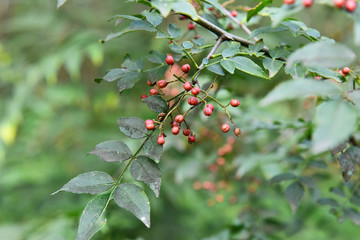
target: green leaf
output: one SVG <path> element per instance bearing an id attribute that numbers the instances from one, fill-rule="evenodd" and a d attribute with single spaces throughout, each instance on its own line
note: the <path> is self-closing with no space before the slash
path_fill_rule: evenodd
<path id="1" fill-rule="evenodd" d="M 338 81 L 339 82 L 343 82 L 343 78 L 341 74 L 339 72 L 332 70 L 329 69 L 324 67 L 308 67 L 308 70 L 317 74 L 325 78 L 332 79 L 334 79 Z"/>
<path id="2" fill-rule="evenodd" d="M 269 78 L 265 73 L 260 66 L 259 66 L 254 62 L 248 58 L 240 56 L 229 59 L 235 62 L 235 67 L 239 70 L 247 73 L 251 75 L 257 76 L 262 78 L 269 79 Z"/>
<path id="3" fill-rule="evenodd" d="M 173 0 L 152 0 L 151 3 L 153 7 L 159 10 L 161 14 L 164 18 L 168 16 L 172 8 Z"/>
<path id="4" fill-rule="evenodd" d="M 342 169 L 342 175 L 345 182 L 349 181 L 354 174 L 356 170 L 356 168 L 354 163 L 350 157 L 345 153 L 346 154 L 340 154 L 337 159 Z"/>
<path id="5" fill-rule="evenodd" d="M 219 0 L 203 0 L 203 2 L 207 3 L 213 6 L 221 12 L 222 14 L 226 15 L 227 11 L 218 1 Z"/>
<path id="6" fill-rule="evenodd" d="M 111 19 L 116 18 L 121 19 L 121 18 L 133 21 L 142 20 L 141 18 L 135 16 L 129 15 L 124 15 L 118 14 L 120 15 L 116 15 Z"/>
<path id="7" fill-rule="evenodd" d="M 264 68 L 268 69 L 269 71 L 269 77 L 271 78 L 275 76 L 284 64 L 284 62 L 283 61 L 275 60 L 276 59 L 265 58 L 263 61 Z"/>
<path id="8" fill-rule="evenodd" d="M 308 167 L 315 168 L 326 169 L 328 168 L 326 163 L 323 161 L 318 160 L 315 160 L 311 161 L 308 165 Z"/>
<path id="9" fill-rule="evenodd" d="M 158 30 L 152 26 L 152 25 L 145 21 L 141 20 L 136 20 L 138 21 L 133 21 L 130 25 L 129 29 L 132 30 L 142 30 L 151 32 L 155 32 Z"/>
<path id="10" fill-rule="evenodd" d="M 120 68 L 114 68 L 116 69 L 112 69 L 106 73 L 107 74 L 103 77 L 103 81 L 104 80 L 108 82 L 111 82 L 119 79 L 125 76 L 128 71 L 128 70 Z"/>
<path id="11" fill-rule="evenodd" d="M 143 148 L 144 154 L 157 162 L 161 161 L 160 160 L 163 148 L 163 145 L 159 145 L 157 142 L 157 136 L 155 135 L 153 135 L 145 141 Z"/>
<path id="12" fill-rule="evenodd" d="M 263 9 L 263 8 L 272 3 L 272 0 L 263 0 L 253 8 L 248 11 L 247 14 L 247 21 L 248 23 L 250 19 Z"/>
<path id="13" fill-rule="evenodd" d="M 270 11 L 270 17 L 272 21 L 272 26 L 276 26 L 284 19 L 288 17 L 292 17 L 293 16 L 297 13 L 303 9 L 302 1 L 295 1 L 295 3 L 290 5 L 284 4 L 279 8 L 270 8 L 269 13 Z"/>
<path id="14" fill-rule="evenodd" d="M 159 25 L 162 21 L 163 20 L 161 15 L 156 12 L 147 12 L 146 11 L 145 16 L 147 20 L 151 25 L 155 26 L 155 27 Z"/>
<path id="15" fill-rule="evenodd" d="M 88 240 L 106 224 L 106 220 L 104 214 L 107 206 L 110 200 L 110 194 L 104 195 L 98 195 L 87 204 L 81 216 L 79 223 L 77 235 L 76 240 Z"/>
<path id="16" fill-rule="evenodd" d="M 283 181 L 292 180 L 298 178 L 292 173 L 282 173 L 284 174 L 280 174 L 273 177 L 268 181 L 268 184 L 279 183 Z"/>
<path id="17" fill-rule="evenodd" d="M 331 198 L 322 198 L 318 200 L 317 203 L 323 205 L 328 205 L 334 207 L 339 207 L 339 206 L 338 202 Z"/>
<path id="18" fill-rule="evenodd" d="M 339 43 L 319 42 L 314 43 L 310 43 L 301 48 L 297 50 L 289 56 L 286 67 L 288 68 L 294 64 L 294 63 L 299 62 L 303 65 L 307 67 L 317 67 L 338 68 L 350 65 L 355 60 L 356 56 L 353 51 L 344 45 Z"/>
<path id="19" fill-rule="evenodd" d="M 150 82 L 153 83 L 157 80 L 163 76 L 169 67 L 168 65 L 161 65 L 159 66 L 158 66 L 149 70 L 147 73 L 147 77 Z"/>
<path id="20" fill-rule="evenodd" d="M 75 193 L 81 194 L 83 193 L 96 194 L 101 193 L 107 190 L 111 187 L 114 182 L 111 176 L 108 174 L 104 172 L 96 171 L 92 171 L 94 172 L 83 173 L 72 179 L 67 183 L 60 189 L 52 194 L 53 195 L 61 191 L 65 191 Z"/>
<path id="21" fill-rule="evenodd" d="M 205 67 L 210 71 L 214 73 L 219 75 L 224 76 L 225 74 L 222 68 L 219 64 L 215 64 Z"/>
<path id="22" fill-rule="evenodd" d="M 304 195 L 304 188 L 299 182 L 295 181 L 288 186 L 285 191 L 285 196 L 288 202 L 289 203 L 293 213 L 295 213 L 297 210 Z"/>
<path id="23" fill-rule="evenodd" d="M 249 38 L 254 38 L 259 36 L 260 35 L 264 34 L 275 33 L 285 31 L 289 30 L 288 29 L 288 28 L 281 26 L 277 26 L 279 27 L 261 27 L 256 29 L 251 33 Z"/>
<path id="24" fill-rule="evenodd" d="M 142 77 L 142 73 L 140 72 L 124 71 L 124 73 L 117 83 L 117 85 L 119 93 L 122 93 L 124 90 L 133 88 L 134 84 L 135 86 L 136 81 L 140 80 Z"/>
<path id="25" fill-rule="evenodd" d="M 312 177 L 306 176 L 301 176 L 299 179 L 300 183 L 303 185 L 313 189 L 316 189 L 316 185 L 314 179 Z"/>
<path id="26" fill-rule="evenodd" d="M 345 208 L 344 210 L 343 208 L 344 216 L 344 217 L 350 219 L 355 225 L 359 226 L 360 224 L 360 216 L 359 212 L 355 209 L 349 208 Z"/>
<path id="27" fill-rule="evenodd" d="M 235 45 L 237 46 L 229 46 L 229 47 L 224 49 L 222 53 L 222 56 L 225 58 L 232 57 L 239 53 L 239 49 L 240 45 Z"/>
<path id="28" fill-rule="evenodd" d="M 233 74 L 235 70 L 235 63 L 232 61 L 224 59 L 222 59 L 220 63 L 222 67 L 230 73 Z"/>
<path id="29" fill-rule="evenodd" d="M 188 41 L 184 41 L 182 45 L 184 49 L 191 49 L 194 45 L 192 42 Z"/>
<path id="30" fill-rule="evenodd" d="M 67 0 L 58 0 L 57 3 L 57 8 L 59 8 L 66 3 Z"/>
<path id="31" fill-rule="evenodd" d="M 159 95 L 155 95 L 147 98 L 142 99 L 142 101 L 146 103 L 151 110 L 157 113 L 159 113 L 166 112 L 166 111 L 168 108 L 166 101 L 160 96 Z"/>
<path id="32" fill-rule="evenodd" d="M 147 134 L 147 130 L 145 125 L 145 121 L 141 119 L 134 117 L 127 117 L 123 118 L 119 118 L 117 122 L 121 132 L 122 132 L 127 136 L 134 139 L 144 138 Z"/>
<path id="33" fill-rule="evenodd" d="M 149 228 L 150 226 L 150 205 L 149 200 L 146 194 L 141 188 L 134 184 L 128 183 L 119 185 L 114 192 L 114 199 L 116 203 L 119 207 L 123 208 L 131 212 Z"/>
<path id="34" fill-rule="evenodd" d="M 195 9 L 192 4 L 185 0 L 178 0 L 173 3 L 172 8 L 176 13 L 180 13 L 188 16 L 192 18 L 190 19 L 196 20 L 200 19 L 199 18 Z"/>
<path id="35" fill-rule="evenodd" d="M 166 54 L 161 53 L 155 50 L 154 50 L 149 53 L 151 54 L 147 56 L 147 60 L 148 60 L 153 63 L 162 64 L 164 63 L 166 58 Z"/>
<path id="36" fill-rule="evenodd" d="M 107 162 L 121 162 L 126 160 L 132 157 L 132 153 L 128 146 L 124 143 L 120 141 L 116 140 L 109 140 L 111 141 L 107 141 L 97 144 L 94 150 L 91 151 L 90 154 L 93 154 L 99 157 L 103 160 Z"/>
<path id="37" fill-rule="evenodd" d="M 294 79 L 303 78 L 306 76 L 307 69 L 302 65 L 298 63 L 296 63 L 289 68 L 285 68 L 285 71 L 286 73 L 291 75 Z"/>
<path id="38" fill-rule="evenodd" d="M 315 153 L 320 153 L 324 151 L 329 150 L 342 142 L 349 137 L 356 127 L 357 116 L 356 109 L 347 102 L 340 100 L 336 101 L 328 101 L 323 103 L 316 108 L 315 126 L 316 126 L 312 137 L 313 141 L 313 145 L 312 150 Z"/>
<path id="39" fill-rule="evenodd" d="M 156 197 L 159 197 L 159 195 L 161 184 L 161 173 L 159 168 L 157 164 L 152 160 L 146 156 L 138 156 L 134 162 L 133 160 L 130 170 L 130 172 L 132 176 L 135 180 L 143 182 L 150 187 L 150 188 L 154 193 Z"/>
<path id="40" fill-rule="evenodd" d="M 168 32 L 171 38 L 177 38 L 181 36 L 181 29 L 176 26 L 176 24 L 169 24 L 168 28 Z"/>
<path id="41" fill-rule="evenodd" d="M 291 80 L 280 84 L 274 89 L 261 101 L 261 105 L 264 106 L 277 102 L 287 100 L 307 97 L 316 95 L 319 96 L 325 96 L 340 95 L 342 92 L 341 88 L 336 85 L 328 80 L 320 81 L 312 79 L 299 79 L 295 80 Z"/>
<path id="42" fill-rule="evenodd" d="M 358 110 L 359 112 L 360 110 L 360 93 L 359 89 L 355 89 L 357 90 L 349 91 L 347 94 L 348 98 L 353 102 L 355 106 Z"/>

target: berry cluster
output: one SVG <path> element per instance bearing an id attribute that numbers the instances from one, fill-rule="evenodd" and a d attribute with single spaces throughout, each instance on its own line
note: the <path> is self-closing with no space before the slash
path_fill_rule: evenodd
<path id="1" fill-rule="evenodd" d="M 193 109 L 203 102 L 204 104 L 203 114 L 206 116 L 211 116 L 214 110 L 214 105 L 205 101 L 209 98 L 215 102 L 224 109 L 229 118 L 229 120 L 221 126 L 221 130 L 225 133 L 229 132 L 231 128 L 229 124 L 229 121 L 235 126 L 231 117 L 227 109 L 226 108 L 230 105 L 233 107 L 237 107 L 240 105 L 240 101 L 236 99 L 231 100 L 228 105 L 224 106 L 214 98 L 208 94 L 211 86 L 206 91 L 201 89 L 201 88 L 190 81 L 185 80 L 191 68 L 190 64 L 185 64 L 181 66 L 182 74 L 175 74 L 172 70 L 175 63 L 174 59 L 170 54 L 165 58 L 165 63 L 170 66 L 169 71 L 175 79 L 171 80 L 159 80 L 156 82 L 147 81 L 148 86 L 152 87 L 150 90 L 150 96 L 159 95 L 166 101 L 169 106 L 169 111 L 166 113 L 160 113 L 157 118 L 157 120 L 148 119 L 145 121 L 145 125 L 148 130 L 154 130 L 158 128 L 161 131 L 157 138 L 158 145 L 164 145 L 166 134 L 164 133 L 163 124 L 168 119 L 173 119 L 170 124 L 171 126 L 171 133 L 174 135 L 178 135 L 181 129 L 181 125 L 185 123 L 185 127 L 183 130 L 183 135 L 187 137 L 190 144 L 196 141 L 196 137 L 195 135 L 185 120 L 186 115 Z M 182 84 L 183 91 L 176 90 L 177 94 L 173 94 L 174 96 L 167 100 L 165 88 L 172 83 Z M 188 96 L 187 103 L 191 106 L 186 112 L 182 114 L 179 108 L 180 104 L 185 101 L 185 97 Z M 234 132 L 235 136 L 240 136 L 241 130 L 235 127 Z M 148 98 L 148 95 L 142 95 L 140 99 Z M 174 118 L 173 117 L 175 111 L 180 112 Z"/>
<path id="2" fill-rule="evenodd" d="M 354 0 L 334 0 L 334 6 L 337 8 L 341 9 L 345 8 L 347 11 L 352 12 L 356 9 L 357 5 L 357 2 Z M 313 0 L 302 0 L 302 3 L 304 7 L 311 7 L 313 4 Z M 296 0 L 283 0 L 283 3 L 287 5 L 291 5 L 295 3 Z"/>

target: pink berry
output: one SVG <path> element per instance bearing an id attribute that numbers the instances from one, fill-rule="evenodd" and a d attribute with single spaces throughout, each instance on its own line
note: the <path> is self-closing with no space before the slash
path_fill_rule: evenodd
<path id="1" fill-rule="evenodd" d="M 226 123 L 224 124 L 223 124 L 221 128 L 224 133 L 228 132 L 230 129 L 230 125 Z"/>
<path id="2" fill-rule="evenodd" d="M 165 139 L 164 135 L 160 135 L 157 137 L 157 141 L 159 145 L 163 145 L 165 143 Z"/>
<path id="3" fill-rule="evenodd" d="M 166 63 L 169 65 L 173 65 L 174 64 L 174 60 L 172 56 L 170 55 L 169 54 L 166 58 Z"/>
<path id="4" fill-rule="evenodd" d="M 157 83 L 157 84 L 160 88 L 164 88 L 168 85 L 167 84 L 166 80 L 159 80 Z"/>
<path id="5" fill-rule="evenodd" d="M 183 84 L 183 88 L 187 91 L 190 91 L 192 88 L 192 86 L 190 82 L 186 82 Z"/>
<path id="6" fill-rule="evenodd" d="M 335 7 L 339 8 L 343 8 L 345 4 L 345 0 L 334 0 L 334 3 Z"/>
<path id="7" fill-rule="evenodd" d="M 303 6 L 306 7 L 311 7 L 313 3 L 313 0 L 303 0 Z"/>
<path id="8" fill-rule="evenodd" d="M 141 95 L 140 99 L 143 100 L 141 99 L 148 98 L 148 96 L 144 94 L 142 95 Z"/>
<path id="9" fill-rule="evenodd" d="M 197 95 L 199 94 L 201 90 L 199 89 L 201 88 L 195 87 L 191 89 L 191 93 L 196 96 Z"/>
<path id="10" fill-rule="evenodd" d="M 150 119 L 149 119 L 145 121 L 145 125 L 148 130 L 153 130 L 155 127 L 154 121 Z"/>
<path id="11" fill-rule="evenodd" d="M 150 96 L 157 95 L 159 94 L 158 90 L 154 88 L 152 89 L 150 89 Z"/>
<path id="12" fill-rule="evenodd" d="M 211 104 L 207 104 L 206 107 L 212 109 L 210 110 L 214 111 L 214 106 Z"/>
<path id="13" fill-rule="evenodd" d="M 174 135 L 178 135 L 180 131 L 180 128 L 178 126 L 174 126 L 174 128 L 173 126 L 171 130 Z"/>
<path id="14" fill-rule="evenodd" d="M 191 132 L 191 130 L 187 128 L 183 130 L 183 134 L 186 136 L 189 136 Z"/>
<path id="15" fill-rule="evenodd" d="M 236 136 L 240 136 L 241 135 L 241 131 L 240 128 L 235 128 L 234 132 Z"/>
<path id="16" fill-rule="evenodd" d="M 179 123 L 180 123 L 184 121 L 184 116 L 182 115 L 178 115 L 175 117 L 175 121 Z"/>
<path id="17" fill-rule="evenodd" d="M 238 107 L 240 104 L 239 100 L 235 99 L 233 99 L 230 101 L 230 105 L 233 107 Z"/>
<path id="18" fill-rule="evenodd" d="M 296 1 L 294 0 L 283 0 L 283 3 L 287 5 L 290 5 L 294 3 Z"/>
<path id="19" fill-rule="evenodd" d="M 191 97 L 188 99 L 188 103 L 191 105 L 197 105 L 198 103 L 198 99 L 195 97 Z"/>
<path id="20" fill-rule="evenodd" d="M 347 0 L 345 3 L 345 7 L 347 11 L 352 12 L 356 9 L 357 5 L 357 3 L 353 0 Z"/>
<path id="21" fill-rule="evenodd" d="M 234 11 L 231 11 L 231 15 L 234 17 L 235 17 L 239 14 L 238 13 L 236 10 L 232 10 Z"/>
<path id="22" fill-rule="evenodd" d="M 196 141 L 196 137 L 192 134 L 191 133 L 188 137 L 188 141 L 190 144 Z"/>
<path id="23" fill-rule="evenodd" d="M 347 75 L 350 73 L 350 68 L 348 67 L 344 67 L 342 70 L 342 74 Z"/>
<path id="24" fill-rule="evenodd" d="M 211 116 L 212 113 L 212 109 L 208 107 L 205 107 L 203 111 L 204 115 L 207 116 Z"/>
<path id="25" fill-rule="evenodd" d="M 188 64 L 184 64 L 181 68 L 184 73 L 188 73 L 190 70 L 190 65 Z"/>
<path id="26" fill-rule="evenodd" d="M 188 30 L 192 30 L 196 27 L 195 26 L 191 21 L 188 25 Z"/>
<path id="27" fill-rule="evenodd" d="M 147 80 L 147 85 L 150 86 L 154 86 L 155 84 L 155 82 L 153 83 L 150 82 L 150 80 Z"/>

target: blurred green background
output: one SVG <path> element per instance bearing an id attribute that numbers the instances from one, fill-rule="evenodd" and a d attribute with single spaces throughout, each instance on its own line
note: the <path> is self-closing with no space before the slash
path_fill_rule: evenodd
<path id="1" fill-rule="evenodd" d="M 135 14 L 142 10 L 137 5 L 115 0 L 100 1 L 90 0 L 72 0 L 57 11 L 55 1 L 31 0 L 0 0 L 0 240 L 41 239 L 75 239 L 78 221 L 82 211 L 91 196 L 74 194 L 62 192 L 54 196 L 49 195 L 78 174 L 90 171 L 99 170 L 116 175 L 120 165 L 103 162 L 93 155 L 86 155 L 97 143 L 112 139 L 120 139 L 127 142 L 133 150 L 137 148 L 138 142 L 125 139 L 118 129 L 116 119 L 125 116 L 135 116 L 145 119 L 155 116 L 137 99 L 149 90 L 144 81 L 134 89 L 119 96 L 114 84 L 96 84 L 93 79 L 103 76 L 107 69 L 119 67 L 126 53 L 131 53 L 134 60 L 155 49 L 165 53 L 169 51 L 166 40 L 155 40 L 150 33 L 134 33 L 102 45 L 98 41 L 117 29 L 109 19 L 116 14 Z M 269 171 L 276 173 L 290 166 L 283 163 L 282 150 L 287 151 L 299 135 L 295 133 L 282 135 L 276 130 L 258 130 L 263 119 L 295 120 L 297 109 L 303 109 L 303 103 L 293 103 L 274 107 L 265 112 L 257 107 L 258 100 L 277 83 L 256 79 L 249 81 L 240 81 L 247 77 L 239 74 L 236 81 L 225 84 L 233 91 L 224 91 L 219 95 L 226 101 L 233 95 L 241 97 L 242 112 L 235 117 L 244 126 L 245 136 L 231 144 L 233 138 L 222 138 L 218 131 L 213 130 L 218 122 L 206 122 L 206 129 L 200 121 L 196 123 L 199 134 L 199 143 L 190 147 L 184 139 L 172 139 L 168 141 L 160 166 L 163 176 L 163 184 L 159 200 L 146 188 L 151 201 L 151 229 L 147 228 L 131 214 L 112 204 L 107 214 L 108 224 L 93 239 L 204 239 L 228 239 L 229 232 L 238 232 L 237 239 L 356 239 L 360 231 L 350 220 L 339 224 L 336 218 L 328 212 L 330 208 L 317 205 L 312 201 L 313 194 L 308 192 L 298 212 L 293 216 L 283 194 L 284 185 L 270 187 L 265 183 L 269 178 Z M 345 15 L 326 6 L 315 7 L 298 15 L 310 26 L 318 28 L 321 33 L 347 43 L 352 44 L 352 23 Z M 327 189 L 332 186 L 343 185 L 339 168 L 328 156 L 323 156 L 330 168 L 317 172 L 321 194 L 334 197 Z M 226 165 L 214 169 L 218 148 L 231 145 L 233 151 L 226 155 Z M 252 172 L 241 178 L 235 174 L 238 168 L 237 162 L 241 162 L 245 159 L 256 163 L 240 171 Z M 199 190 L 207 181 L 218 186 L 214 191 Z M 267 170 L 256 171 L 265 163 Z M 177 17 L 171 17 L 169 21 L 176 21 L 181 25 Z M 279 143 L 279 147 L 271 146 L 273 142 Z M 348 200 L 340 198 L 346 205 Z"/>

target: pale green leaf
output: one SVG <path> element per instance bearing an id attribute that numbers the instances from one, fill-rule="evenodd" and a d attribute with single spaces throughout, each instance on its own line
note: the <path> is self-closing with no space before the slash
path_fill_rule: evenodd
<path id="1" fill-rule="evenodd" d="M 254 62 L 248 58 L 240 56 L 238 56 L 231 59 L 235 64 L 236 69 L 247 73 L 251 75 L 257 76 L 262 78 L 269 79 L 269 78 L 266 74 L 261 67 Z"/>
<path id="2" fill-rule="evenodd" d="M 304 195 L 304 188 L 298 181 L 292 183 L 286 188 L 285 192 L 285 196 L 291 208 L 293 213 L 295 213 L 297 210 Z"/>
<path id="3" fill-rule="evenodd" d="M 90 154 L 93 154 L 99 157 L 103 160 L 109 162 L 121 162 L 126 160 L 132 157 L 132 153 L 128 146 L 124 143 L 120 141 L 116 140 L 109 140 L 111 141 L 107 141 L 97 144 L 94 150 L 91 151 Z"/>

